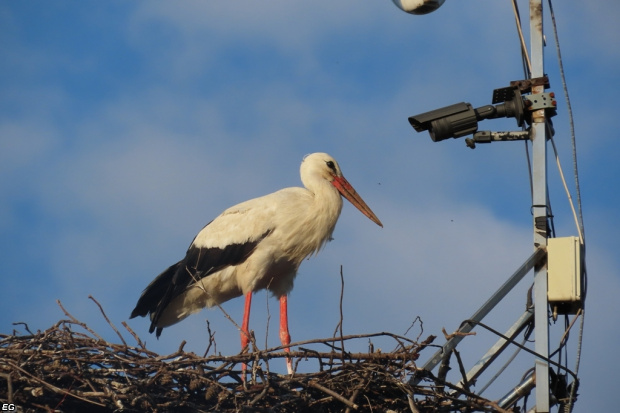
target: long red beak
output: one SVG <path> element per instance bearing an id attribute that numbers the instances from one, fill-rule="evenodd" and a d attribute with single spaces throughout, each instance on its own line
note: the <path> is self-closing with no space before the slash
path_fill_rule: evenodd
<path id="1" fill-rule="evenodd" d="M 359 210 L 366 216 L 378 225 L 382 227 L 383 226 L 380 220 L 368 206 L 348 181 L 342 176 L 335 176 L 332 182 L 333 186 L 350 202 Z"/>

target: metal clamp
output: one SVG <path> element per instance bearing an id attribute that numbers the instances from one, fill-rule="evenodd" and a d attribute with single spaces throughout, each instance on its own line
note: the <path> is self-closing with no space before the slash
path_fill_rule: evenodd
<path id="1" fill-rule="evenodd" d="M 525 108 L 532 111 L 542 109 L 556 109 L 557 105 L 557 101 L 555 100 L 555 96 L 554 92 L 547 92 L 549 93 L 532 94 L 523 96 Z"/>

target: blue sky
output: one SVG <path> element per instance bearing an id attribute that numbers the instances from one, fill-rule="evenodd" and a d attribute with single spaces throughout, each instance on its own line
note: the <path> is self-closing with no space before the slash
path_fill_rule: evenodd
<path id="1" fill-rule="evenodd" d="M 417 315 L 424 321 L 424 336 L 454 330 L 522 263 L 532 250 L 528 173 L 524 143 L 496 143 L 469 150 L 462 139 L 435 143 L 409 126 L 406 117 L 464 100 L 476 107 L 490 104 L 492 90 L 524 77 L 510 1 L 488 0 L 449 1 L 435 13 L 424 16 L 406 15 L 387 0 L 363 2 L 315 0 L 309 8 L 297 2 L 115 1 L 0 1 L 0 222 L 0 291 L 0 332 L 9 333 L 20 320 L 41 331 L 64 317 L 55 300 L 111 341 L 117 339 L 87 295 L 96 296 L 116 326 L 126 320 L 142 290 L 162 269 L 181 258 L 198 229 L 230 205 L 286 187 L 299 185 L 298 167 L 304 154 L 323 150 L 337 158 L 346 176 L 384 223 L 383 230 L 346 204 L 332 241 L 320 254 L 302 265 L 289 301 L 292 341 L 331 336 L 339 320 L 340 265 L 345 275 L 344 330 L 349 334 L 385 331 L 404 333 Z M 580 375 L 582 382 L 576 412 L 609 411 L 620 362 L 612 348 L 620 339 L 616 324 L 620 286 L 617 228 L 620 143 L 611 124 L 618 110 L 620 51 L 614 44 L 619 37 L 620 3 L 610 0 L 554 5 L 575 123 L 588 255 L 589 291 Z M 218 309 L 204 311 L 165 331 L 159 341 L 147 333 L 148 321 L 139 318 L 128 323 L 155 352 L 172 353 L 184 339 L 188 349 L 203 354 L 207 338 L 205 318 L 216 332 L 217 350 L 227 355 L 238 352 L 238 332 Z M 568 120 L 546 2 L 546 70 L 558 99 L 558 115 L 553 119 L 560 159 L 575 198 Z M 254 301 L 251 325 L 262 343 L 277 345 L 277 302 L 261 292 Z M 553 158 L 549 158 L 549 186 L 558 237 L 577 234 Z M 522 313 L 531 274 L 486 322 L 503 331 Z M 507 373 L 483 395 L 500 398 L 534 362 L 530 356 L 520 355 Z M 460 344 L 466 364 L 473 364 L 495 338 L 482 332 Z M 514 120 L 482 121 L 480 130 L 515 130 Z M 223 307 L 239 322 L 242 300 L 233 300 Z M 552 326 L 551 346 L 554 350 L 564 327 L 562 321 Z M 577 334 L 573 331 L 568 351 L 569 366 L 573 369 Z M 521 14 L 527 23 L 527 2 L 520 0 Z M 376 342 L 375 347 L 393 348 L 393 343 Z M 365 350 L 366 342 L 350 344 Z"/>

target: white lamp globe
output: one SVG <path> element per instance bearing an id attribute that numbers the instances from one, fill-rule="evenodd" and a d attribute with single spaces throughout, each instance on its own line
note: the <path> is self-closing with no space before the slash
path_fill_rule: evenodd
<path id="1" fill-rule="evenodd" d="M 421 15 L 430 13 L 436 10 L 443 4 L 445 0 L 392 0 L 394 4 L 402 10 L 408 13 L 416 15 Z"/>

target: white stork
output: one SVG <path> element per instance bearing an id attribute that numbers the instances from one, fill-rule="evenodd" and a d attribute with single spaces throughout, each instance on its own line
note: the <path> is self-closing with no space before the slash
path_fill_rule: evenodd
<path id="1" fill-rule="evenodd" d="M 264 289 L 270 290 L 280 301 L 280 340 L 285 347 L 290 344 L 287 311 L 287 294 L 291 291 L 298 268 L 306 257 L 317 252 L 330 239 L 343 205 L 341 194 L 377 225 L 384 226 L 344 177 L 336 160 L 326 153 L 315 153 L 305 157 L 300 166 L 301 180 L 306 188 L 292 187 L 241 203 L 226 210 L 203 228 L 193 240 L 184 258 L 161 273 L 146 287 L 130 317 L 150 315 L 151 324 L 149 332 L 160 336 L 162 329 L 176 323 L 206 307 L 210 307 L 245 294 L 245 305 L 241 336 L 242 350 L 249 342 L 249 321 L 252 293 Z M 288 372 L 292 374 L 292 361 L 287 359 Z"/>

